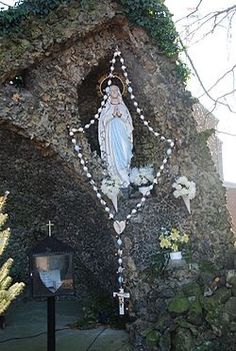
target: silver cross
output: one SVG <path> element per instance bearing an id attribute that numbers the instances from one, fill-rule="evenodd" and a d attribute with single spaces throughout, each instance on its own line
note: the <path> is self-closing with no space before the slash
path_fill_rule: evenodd
<path id="1" fill-rule="evenodd" d="M 51 227 L 55 225 L 49 220 L 49 223 L 45 225 L 49 227 L 48 230 L 49 230 L 48 234 L 50 238 L 51 236 Z"/>
<path id="2" fill-rule="evenodd" d="M 124 315 L 125 313 L 125 297 L 126 299 L 130 298 L 130 293 L 126 293 L 123 288 L 120 288 L 119 292 L 113 292 L 113 297 L 118 297 L 119 301 L 119 315 Z"/>

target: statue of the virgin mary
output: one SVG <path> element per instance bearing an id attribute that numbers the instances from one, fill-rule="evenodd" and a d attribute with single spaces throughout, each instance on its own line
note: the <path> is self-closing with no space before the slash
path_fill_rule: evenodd
<path id="1" fill-rule="evenodd" d="M 109 176 L 114 179 L 118 179 L 120 183 L 120 188 L 126 188 L 130 185 L 129 177 L 130 165 L 132 156 L 133 140 L 132 132 L 133 130 L 132 119 L 128 109 L 123 101 L 121 93 L 117 85 L 111 85 L 108 92 L 108 98 L 99 118 L 98 131 L 99 141 L 101 153 L 101 159 L 105 162 Z"/>

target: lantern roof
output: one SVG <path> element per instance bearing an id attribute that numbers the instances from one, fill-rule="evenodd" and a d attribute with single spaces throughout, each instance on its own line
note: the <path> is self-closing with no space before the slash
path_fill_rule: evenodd
<path id="1" fill-rule="evenodd" d="M 28 255 L 31 256 L 29 255 L 44 254 L 42 255 L 49 254 L 57 254 L 70 253 L 74 252 L 74 249 L 68 245 L 57 239 L 53 237 L 49 237 L 49 236 L 39 242 L 33 248 L 28 251 Z"/>

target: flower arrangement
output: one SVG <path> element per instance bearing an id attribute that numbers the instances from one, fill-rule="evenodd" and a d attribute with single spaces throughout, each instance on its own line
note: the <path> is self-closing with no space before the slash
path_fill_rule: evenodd
<path id="1" fill-rule="evenodd" d="M 120 184 L 118 178 L 107 178 L 109 177 L 102 179 L 101 190 L 104 194 L 110 198 L 114 196 L 117 196 L 120 190 Z"/>
<path id="2" fill-rule="evenodd" d="M 118 178 L 107 178 L 109 177 L 102 179 L 101 190 L 112 202 L 117 213 L 118 210 L 117 199 L 120 189 L 120 183 Z"/>
<path id="3" fill-rule="evenodd" d="M 149 165 L 144 167 L 138 168 L 136 167 L 131 170 L 130 175 L 130 182 L 138 186 L 147 185 L 148 183 L 152 183 L 154 179 L 154 170 L 152 166 Z"/>
<path id="4" fill-rule="evenodd" d="M 164 228 L 161 228 L 161 235 L 159 236 L 160 246 L 163 249 L 167 249 L 173 252 L 176 252 L 183 248 L 185 244 L 187 244 L 189 241 L 189 236 L 185 233 L 182 232 L 176 228 L 172 228 L 171 231 L 168 230 Z"/>
<path id="5" fill-rule="evenodd" d="M 189 181 L 186 176 L 181 176 L 173 183 L 172 187 L 176 189 L 175 190 L 173 193 L 176 199 L 177 198 L 181 196 L 183 197 L 187 197 L 190 201 L 191 200 L 195 197 L 196 193 L 196 185 L 193 181 Z"/>

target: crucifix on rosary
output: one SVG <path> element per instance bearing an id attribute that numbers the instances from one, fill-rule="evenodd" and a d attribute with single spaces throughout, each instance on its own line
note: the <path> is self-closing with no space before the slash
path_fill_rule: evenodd
<path id="1" fill-rule="evenodd" d="M 121 287 L 119 290 L 119 292 L 113 292 L 113 297 L 118 297 L 119 303 L 119 315 L 125 315 L 125 299 L 129 299 L 130 298 L 130 294 L 123 291 L 125 290 Z"/>
<path id="2" fill-rule="evenodd" d="M 51 227 L 55 225 L 49 220 L 49 223 L 45 225 L 48 226 L 48 236 L 51 237 L 51 230 L 52 228 Z"/>

